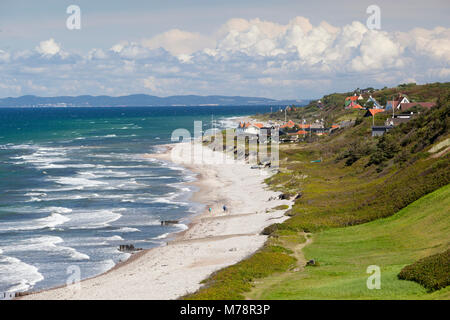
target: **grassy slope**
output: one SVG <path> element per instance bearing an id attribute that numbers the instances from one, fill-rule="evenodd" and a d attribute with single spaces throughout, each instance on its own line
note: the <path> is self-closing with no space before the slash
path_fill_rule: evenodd
<path id="1" fill-rule="evenodd" d="M 294 273 L 282 281 L 274 283 L 274 279 L 267 279 L 273 284 L 260 290 L 256 289 L 251 293 L 251 298 L 270 299 L 450 299 L 450 287 L 431 293 L 427 293 L 425 288 L 416 283 L 397 279 L 397 275 L 404 266 L 429 255 L 444 251 L 450 246 L 450 223 L 449 219 L 450 197 L 450 184 L 416 201 L 393 216 L 353 227 L 330 229 L 314 235 L 314 242 L 303 250 L 307 259 L 315 259 L 320 262 L 320 267 L 307 267 L 303 273 Z M 366 268 L 370 265 L 378 265 L 381 269 L 381 290 L 368 290 L 366 286 L 367 275 Z"/>

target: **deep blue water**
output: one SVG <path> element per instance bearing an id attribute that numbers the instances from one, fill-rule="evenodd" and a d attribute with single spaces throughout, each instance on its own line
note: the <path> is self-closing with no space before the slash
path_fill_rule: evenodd
<path id="1" fill-rule="evenodd" d="M 80 267 L 82 279 L 93 276 L 112 268 L 119 260 L 127 259 L 128 255 L 118 251 L 118 245 L 132 243 L 137 247 L 148 248 L 164 244 L 169 234 L 185 229 L 189 216 L 202 210 L 202 205 L 188 201 L 195 188 L 186 183 L 195 179 L 195 174 L 168 162 L 146 158 L 143 154 L 157 152 L 160 144 L 169 143 L 172 131 L 178 128 L 185 128 L 193 133 L 193 121 L 203 121 L 203 129 L 211 128 L 211 114 L 217 127 L 226 127 L 230 122 L 227 118 L 270 111 L 270 107 L 216 107 L 145 107 L 101 108 L 0 108 L 0 291 L 18 291 L 42 289 L 64 284 L 68 276 L 67 268 L 74 265 Z M 160 226 L 160 220 L 181 220 L 179 226 Z"/>

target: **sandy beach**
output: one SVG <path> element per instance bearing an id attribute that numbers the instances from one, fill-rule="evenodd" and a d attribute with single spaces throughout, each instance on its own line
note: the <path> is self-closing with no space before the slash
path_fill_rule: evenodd
<path id="1" fill-rule="evenodd" d="M 193 200 L 205 205 L 205 211 L 192 218 L 188 229 L 176 235 L 167 245 L 139 252 L 123 263 L 119 264 L 104 274 L 82 281 L 78 284 L 44 291 L 25 296 L 21 299 L 155 299 L 176 299 L 188 293 L 194 292 L 201 286 L 200 282 L 214 272 L 224 267 L 234 264 L 255 252 L 263 245 L 267 237 L 259 234 L 266 226 L 285 220 L 284 211 L 273 211 L 272 208 L 283 204 L 292 205 L 290 200 L 268 200 L 272 197 L 277 197 L 279 193 L 268 190 L 263 180 L 273 174 L 269 169 L 251 169 L 249 164 L 228 158 L 227 165 L 223 163 L 224 153 L 214 151 L 207 147 L 200 147 L 203 155 L 201 163 L 193 162 L 186 163 L 184 154 L 189 146 L 188 142 L 167 146 L 166 152 L 158 154 L 147 154 L 146 157 L 163 159 L 180 164 L 198 174 L 195 184 L 200 190 L 193 195 Z M 225 213 L 221 207 L 225 204 L 228 209 Z M 212 207 L 212 213 L 207 209 Z"/>

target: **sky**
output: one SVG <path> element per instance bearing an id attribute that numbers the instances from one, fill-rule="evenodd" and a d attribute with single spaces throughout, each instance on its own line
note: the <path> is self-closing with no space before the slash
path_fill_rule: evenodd
<path id="1" fill-rule="evenodd" d="M 357 88 L 390 86 L 407 82 L 425 83 L 450 80 L 450 0 L 353 1 L 341 0 L 288 1 L 284 0 L 179 0 L 151 1 L 135 0 L 122 1 L 50 0 L 31 1 L 17 0 L 0 0 L 0 97 L 14 97 L 29 94 L 43 96 L 80 95 L 84 94 L 117 96 L 138 93 L 162 96 L 190 94 L 259 96 L 278 99 L 302 99 L 315 98 L 331 92 L 347 91 Z M 72 15 L 66 12 L 69 5 L 76 5 L 81 9 L 80 29 L 67 29 L 66 20 Z M 367 12 L 368 7 L 375 5 L 379 10 L 379 20 L 372 19 L 374 11 Z M 380 25 L 373 26 L 373 21 L 379 21 Z"/>

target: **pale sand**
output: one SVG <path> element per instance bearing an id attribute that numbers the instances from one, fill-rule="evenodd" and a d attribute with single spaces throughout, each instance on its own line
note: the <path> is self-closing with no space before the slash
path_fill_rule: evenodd
<path id="1" fill-rule="evenodd" d="M 195 183 L 201 190 L 194 195 L 194 200 L 213 208 L 212 215 L 207 210 L 194 218 L 190 228 L 179 235 L 166 246 L 158 247 L 135 254 L 126 262 L 99 276 L 81 281 L 79 290 L 72 286 L 53 289 L 25 296 L 21 299 L 175 299 L 188 293 L 194 292 L 201 287 L 200 282 L 217 270 L 236 263 L 252 254 L 262 246 L 268 237 L 259 234 L 266 226 L 283 221 L 287 218 L 282 211 L 265 212 L 267 210 L 283 204 L 292 205 L 291 200 L 269 200 L 270 197 L 278 196 L 278 193 L 268 190 L 263 180 L 273 174 L 265 169 L 251 169 L 249 165 L 232 159 L 230 164 L 212 164 L 212 159 L 223 158 L 224 154 L 202 146 L 203 158 L 209 164 L 181 164 L 199 174 L 198 179 Z M 189 144 L 182 143 L 169 147 L 167 153 L 147 156 L 169 160 L 175 160 L 170 158 L 171 148 L 176 152 L 181 152 Z M 223 204 L 227 204 L 228 212 L 224 214 L 222 208 Z"/>

